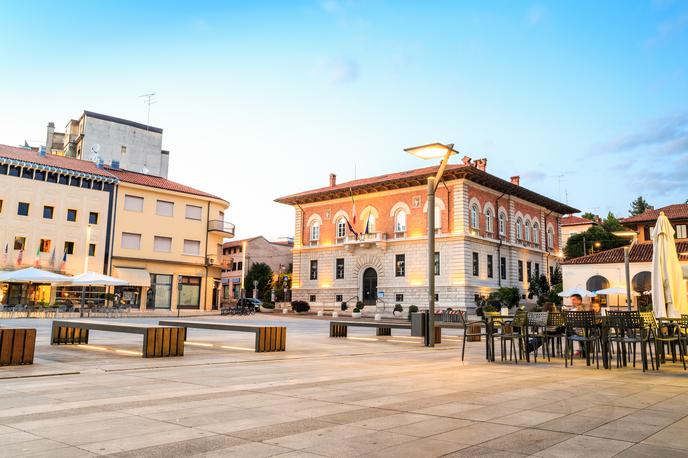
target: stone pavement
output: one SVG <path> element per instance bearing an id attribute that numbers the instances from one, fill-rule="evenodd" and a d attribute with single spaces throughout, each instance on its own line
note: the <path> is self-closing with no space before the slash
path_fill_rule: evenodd
<path id="1" fill-rule="evenodd" d="M 435 349 L 423 349 L 418 340 L 399 330 L 393 337 L 375 337 L 373 330 L 352 330 L 348 339 L 328 339 L 328 321 L 276 316 L 211 318 L 238 321 L 279 323 L 288 325 L 287 353 L 253 353 L 251 335 L 191 329 L 184 358 L 145 359 L 135 356 L 140 349 L 140 336 L 95 332 L 88 347 L 49 346 L 49 320 L 4 320 L 4 326 L 21 325 L 39 327 L 35 365 L 0 368 L 0 456 L 211 456 L 283 457 L 348 456 L 486 456 L 597 457 L 688 456 L 688 374 L 672 364 L 663 367 L 661 373 L 644 373 L 638 368 L 596 370 L 577 360 L 574 367 L 565 369 L 561 360 L 533 364 L 485 363 L 483 343 L 470 343 L 465 364 L 460 362 L 458 336 L 449 336 Z"/>

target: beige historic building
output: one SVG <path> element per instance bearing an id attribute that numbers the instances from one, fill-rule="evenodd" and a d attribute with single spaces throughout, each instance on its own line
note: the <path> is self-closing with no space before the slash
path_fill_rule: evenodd
<path id="1" fill-rule="evenodd" d="M 113 250 L 111 268 L 112 275 L 129 281 L 131 286 L 119 288 L 124 301 L 142 309 L 192 309 L 209 310 L 217 308 L 220 300 L 222 273 L 222 245 L 225 237 L 233 237 L 235 226 L 226 222 L 224 214 L 229 205 L 227 201 L 207 193 L 163 178 L 106 167 L 107 171 L 119 180 L 116 204 L 116 216 L 112 238 Z"/>
<path id="2" fill-rule="evenodd" d="M 275 274 L 287 272 L 292 262 L 292 255 L 293 241 L 268 241 L 263 235 L 241 240 L 231 240 L 223 245 L 224 266 L 222 275 L 224 299 L 235 299 L 241 296 L 242 281 L 246 273 L 254 263 L 263 263 L 268 264 Z M 246 284 L 245 288 L 250 296 L 250 291 L 254 286 Z"/>
<path id="3" fill-rule="evenodd" d="M 591 227 L 598 224 L 597 222 L 589 219 L 574 215 L 567 215 L 561 218 L 562 247 L 565 247 L 568 241 L 569 237 L 585 231 Z"/>
<path id="4" fill-rule="evenodd" d="M 111 244 L 108 236 L 112 223 L 117 178 L 90 162 L 70 158 L 42 154 L 29 149 L 0 145 L 0 270 L 10 270 L 28 267 L 36 267 L 72 275 L 88 270 L 102 273 L 107 271 L 107 265 L 111 252 Z M 15 304 L 26 292 L 27 285 L 3 285 L 0 302 Z M 49 287 L 41 287 L 35 300 L 47 302 L 55 299 L 55 290 Z"/>
<path id="5" fill-rule="evenodd" d="M 429 167 L 337 184 L 335 175 L 331 175 L 329 186 L 275 199 L 281 203 L 292 205 L 295 211 L 295 234 L 293 254 L 293 297 L 322 306 L 361 299 L 365 303 L 390 307 L 394 304 L 427 306 L 427 213 L 426 180 L 437 172 L 437 167 Z M 477 297 L 486 295 L 500 286 L 517 286 L 525 294 L 530 276 L 551 273 L 561 258 L 561 216 L 578 210 L 522 187 L 518 176 L 506 181 L 486 172 L 487 159 L 473 160 L 465 156 L 462 164 L 448 165 L 436 195 L 436 248 L 434 272 L 438 307 L 473 308 Z"/>

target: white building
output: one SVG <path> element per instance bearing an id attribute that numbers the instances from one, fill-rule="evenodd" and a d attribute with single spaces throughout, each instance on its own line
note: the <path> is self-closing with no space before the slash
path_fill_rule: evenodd
<path id="1" fill-rule="evenodd" d="M 46 149 L 48 153 L 90 160 L 97 154 L 97 158 L 106 164 L 132 171 L 168 178 L 169 152 L 162 149 L 163 129 L 131 121 L 85 110 L 77 121 L 73 119 L 68 122 L 63 133 L 55 132 L 54 122 L 49 123 L 47 128 Z"/>
<path id="2" fill-rule="evenodd" d="M 369 305 L 377 304 L 427 307 L 427 213 L 426 180 L 437 172 L 436 166 L 337 184 L 335 175 L 331 175 L 329 186 L 280 198 L 275 201 L 293 206 L 295 210 L 295 234 L 293 254 L 293 299 L 305 300 L 317 306 L 331 306 L 339 302 L 360 300 Z M 436 239 L 435 270 L 438 307 L 473 308 L 477 297 L 486 295 L 500 286 L 515 286 L 522 290 L 524 301 L 530 275 L 550 274 L 560 259 L 560 217 L 578 210 L 521 187 L 518 176 L 507 181 L 485 172 L 487 159 L 473 161 L 465 156 L 462 164 L 448 166 L 436 193 Z"/>

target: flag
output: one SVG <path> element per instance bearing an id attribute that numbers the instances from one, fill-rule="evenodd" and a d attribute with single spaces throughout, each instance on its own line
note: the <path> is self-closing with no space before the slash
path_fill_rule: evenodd
<path id="1" fill-rule="evenodd" d="M 369 234 L 369 224 L 371 213 L 369 213 L 367 219 L 366 218 L 366 223 L 365 227 L 364 234 Z"/>
<path id="2" fill-rule="evenodd" d="M 16 263 L 19 267 L 22 263 L 23 259 L 23 249 L 20 249 L 17 258 Z"/>
<path id="3" fill-rule="evenodd" d="M 351 188 L 350 189 L 350 194 L 352 202 L 352 219 L 353 225 L 355 225 L 357 220 L 356 209 L 356 207 L 354 197 Z"/>
<path id="4" fill-rule="evenodd" d="M 7 243 L 4 251 L 3 260 L 3 264 L 5 267 L 8 263 L 8 243 Z"/>
<path id="5" fill-rule="evenodd" d="M 53 249 L 50 260 L 50 267 L 54 269 L 56 266 L 56 250 L 54 247 Z"/>
<path id="6" fill-rule="evenodd" d="M 65 250 L 61 263 L 60 264 L 60 271 L 64 271 L 66 267 L 67 258 L 67 254 Z"/>
<path id="7" fill-rule="evenodd" d="M 40 260 L 40 245 L 37 249 L 35 259 L 34 266 L 37 268 L 39 268 L 41 263 Z"/>
<path id="8" fill-rule="evenodd" d="M 355 230 L 351 223 L 349 222 L 348 217 L 347 219 L 346 216 L 344 218 L 347 224 L 349 231 L 353 233 L 355 237 L 356 240 L 358 240 L 358 234 Z"/>

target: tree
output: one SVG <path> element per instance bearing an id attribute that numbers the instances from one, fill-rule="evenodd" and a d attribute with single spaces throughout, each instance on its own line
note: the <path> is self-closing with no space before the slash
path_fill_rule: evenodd
<path id="1" fill-rule="evenodd" d="M 266 263 L 255 263 L 250 268 L 245 278 L 245 287 L 247 296 L 251 296 L 254 286 L 254 281 L 258 282 L 257 288 L 258 290 L 258 298 L 265 301 L 269 301 L 272 287 L 273 277 L 272 269 Z"/>
<path id="2" fill-rule="evenodd" d="M 501 287 L 496 291 L 492 292 L 490 295 L 490 299 L 498 302 L 502 305 L 511 308 L 518 304 L 520 297 L 520 290 L 516 287 Z"/>
<path id="3" fill-rule="evenodd" d="M 624 227 L 611 211 L 609 212 L 602 224 L 605 229 L 609 232 L 621 231 L 625 229 Z"/>
<path id="4" fill-rule="evenodd" d="M 550 285 L 546 275 L 543 274 L 538 277 L 534 277 L 530 279 L 528 291 L 529 293 L 529 298 L 537 297 L 537 302 L 540 306 L 547 300 L 550 290 Z"/>
<path id="5" fill-rule="evenodd" d="M 589 220 L 596 221 L 599 217 L 599 216 L 590 212 L 586 212 L 582 214 L 582 218 L 589 219 Z"/>
<path id="6" fill-rule="evenodd" d="M 630 215 L 633 216 L 641 214 L 648 210 L 654 209 L 654 207 L 647 202 L 641 195 L 636 198 L 631 204 L 629 211 Z"/>
<path id="7" fill-rule="evenodd" d="M 564 249 L 564 254 L 567 259 L 578 257 L 597 251 L 601 251 L 614 248 L 628 244 L 630 240 L 622 238 L 616 237 L 602 225 L 589 227 L 585 232 L 575 234 L 570 236 Z"/>

